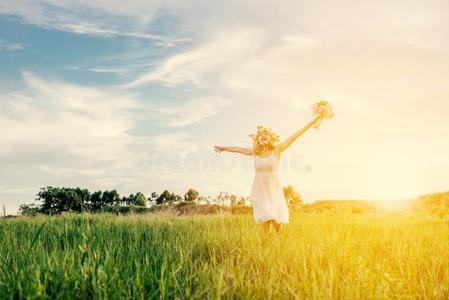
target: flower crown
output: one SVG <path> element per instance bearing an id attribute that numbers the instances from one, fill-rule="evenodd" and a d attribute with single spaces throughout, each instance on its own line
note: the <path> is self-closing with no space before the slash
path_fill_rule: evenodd
<path id="1" fill-rule="evenodd" d="M 268 132 L 271 137 L 272 143 L 275 143 L 279 141 L 279 136 L 276 134 L 270 129 L 263 127 L 265 126 L 259 125 L 257 127 L 257 132 L 256 134 L 252 134 L 248 135 L 252 138 L 253 142 L 253 144 L 257 143 L 257 137 L 263 132 Z"/>

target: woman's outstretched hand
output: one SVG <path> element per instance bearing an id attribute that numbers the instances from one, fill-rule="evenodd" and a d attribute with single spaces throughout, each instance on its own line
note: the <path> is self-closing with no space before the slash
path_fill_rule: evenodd
<path id="1" fill-rule="evenodd" d="M 218 146 L 214 146 L 215 150 L 216 153 L 220 153 L 224 151 L 238 153 L 246 155 L 253 155 L 253 150 L 252 148 L 238 147 L 230 147 Z"/>
<path id="2" fill-rule="evenodd" d="M 314 123 L 318 122 L 320 119 L 324 119 L 324 114 L 323 112 L 319 112 L 315 117 L 313 120 Z"/>
<path id="3" fill-rule="evenodd" d="M 217 153 L 220 153 L 224 151 L 225 149 L 225 147 L 221 146 L 214 146 L 215 149 L 213 150 Z"/>

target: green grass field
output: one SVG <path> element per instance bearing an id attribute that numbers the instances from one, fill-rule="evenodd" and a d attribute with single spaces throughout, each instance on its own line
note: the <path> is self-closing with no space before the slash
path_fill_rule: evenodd
<path id="1" fill-rule="evenodd" d="M 118 216 L 110 215 L 70 215 L 55 217 L 24 217 L 0 220 L 0 299 L 31 298 L 91 298 L 112 299 L 125 298 L 216 299 L 220 298 L 259 299 L 399 299 L 449 299 L 449 220 L 416 215 L 303 214 L 293 213 L 290 222 L 279 236 L 274 232 L 264 232 L 256 226 L 251 215 L 196 216 L 178 217 L 151 215 Z"/>

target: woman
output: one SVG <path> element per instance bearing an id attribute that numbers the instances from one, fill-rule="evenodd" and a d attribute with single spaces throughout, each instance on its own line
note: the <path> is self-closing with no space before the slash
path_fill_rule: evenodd
<path id="1" fill-rule="evenodd" d="M 282 186 L 277 174 L 278 167 L 281 154 L 300 136 L 319 121 L 324 116 L 320 113 L 309 123 L 281 143 L 276 144 L 279 140 L 278 136 L 270 130 L 262 126 L 258 126 L 257 133 L 250 135 L 253 139 L 253 148 L 215 146 L 215 152 L 220 153 L 224 151 L 232 152 L 254 156 L 255 176 L 252 187 L 251 198 L 253 206 L 253 216 L 257 224 L 261 224 L 263 229 L 268 230 L 272 224 L 278 233 L 283 225 L 289 222 L 289 214 L 287 205 Z"/>

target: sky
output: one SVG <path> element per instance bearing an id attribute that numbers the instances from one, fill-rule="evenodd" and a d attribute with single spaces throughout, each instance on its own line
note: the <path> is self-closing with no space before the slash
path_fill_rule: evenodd
<path id="1" fill-rule="evenodd" d="M 214 196 L 221 191 L 249 196 L 254 173 L 252 157 L 231 153 L 214 153 L 213 145 L 251 147 L 250 135 L 259 124 L 270 128 L 284 139 L 312 120 L 312 103 L 325 98 L 334 106 L 335 118 L 324 121 L 319 130 L 310 129 L 283 153 L 279 175 L 284 186 L 292 184 L 307 202 L 323 199 L 379 199 L 392 203 L 401 198 L 449 190 L 449 26 L 449 2 L 444 0 L 414 1 L 263 1 L 192 1 L 1 0 L 0 7 L 0 203 L 10 215 L 16 213 L 20 204 L 33 203 L 40 188 L 48 186 L 83 187 L 92 191 L 115 189 L 121 194 L 161 192 L 166 189 L 181 194 L 192 187 L 204 195 Z"/>

